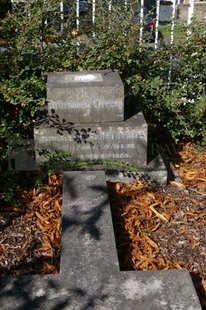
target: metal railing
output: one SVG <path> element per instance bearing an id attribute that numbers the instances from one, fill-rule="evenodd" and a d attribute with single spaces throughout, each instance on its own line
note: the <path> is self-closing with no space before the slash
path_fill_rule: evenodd
<path id="1" fill-rule="evenodd" d="M 91 7 L 91 21 L 94 26 L 96 19 L 97 10 L 99 3 L 104 4 L 104 6 L 108 11 L 108 13 L 112 12 L 115 6 L 119 4 L 121 5 L 122 10 L 127 10 L 132 7 L 139 6 L 139 21 L 140 25 L 139 30 L 139 42 L 141 46 L 143 40 L 144 18 L 144 14 L 145 0 L 73 0 L 74 5 L 76 13 L 75 20 L 76 18 L 76 30 L 78 31 L 80 27 L 80 7 L 82 2 L 88 3 Z M 173 5 L 170 5 L 170 10 L 171 14 L 170 19 L 171 26 L 170 35 L 170 44 L 174 44 L 174 39 L 175 25 L 177 18 L 177 11 L 180 0 L 171 0 Z M 155 40 L 154 45 L 157 49 L 159 38 L 159 31 L 158 31 L 161 20 L 160 11 L 161 5 L 160 0 L 156 0 L 153 9 L 155 12 Z M 195 0 L 189 0 L 187 24 L 188 24 L 188 29 L 187 33 L 189 37 L 191 33 L 190 27 L 189 27 L 193 19 L 194 14 Z M 64 28 L 65 13 L 64 10 L 64 6 L 67 2 L 63 0 L 60 0 L 59 4 L 60 16 L 60 21 L 61 25 L 60 28 L 62 32 Z M 18 4 L 27 1 L 25 0 L 11 0 L 12 4 L 13 12 L 18 8 Z M 206 19 L 206 11 L 205 13 L 205 21 Z M 95 36 L 95 32 L 93 32 L 93 36 Z M 43 0 L 44 3 L 47 0 Z"/>

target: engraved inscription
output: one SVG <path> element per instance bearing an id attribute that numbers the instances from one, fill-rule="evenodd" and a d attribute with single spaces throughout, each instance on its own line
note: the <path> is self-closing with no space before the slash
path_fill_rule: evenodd
<path id="1" fill-rule="evenodd" d="M 71 152 L 73 160 L 74 159 L 121 159 L 136 158 L 145 155 L 145 151 L 144 147 L 139 147 L 138 140 L 133 137 L 138 137 L 137 133 L 133 132 L 117 133 L 109 133 L 101 133 L 101 138 L 106 137 L 107 139 L 102 139 L 98 141 L 97 139 L 89 141 L 90 137 L 85 142 L 77 143 L 75 140 L 75 136 L 68 135 L 60 136 L 62 135 L 43 136 L 36 142 L 37 149 L 42 149 L 40 148 L 51 150 L 55 149 L 58 150 L 63 150 Z M 111 139 L 108 139 L 108 137 L 113 138 L 115 137 L 115 140 Z"/>
<path id="2" fill-rule="evenodd" d="M 80 88 L 82 89 L 79 89 L 76 95 L 77 99 L 78 100 L 87 98 L 91 97 L 91 95 L 90 97 L 88 93 L 84 88 Z"/>
<path id="3" fill-rule="evenodd" d="M 134 143 L 123 144 L 113 143 L 109 143 L 109 144 L 105 142 L 106 143 L 101 145 L 101 146 L 97 144 L 96 145 L 84 144 L 86 145 L 76 144 L 75 145 L 73 149 L 78 150 L 85 151 L 89 151 L 87 150 L 94 152 L 99 151 L 101 152 L 102 150 L 115 151 L 122 150 L 124 151 L 130 149 L 135 149 L 136 147 Z"/>
<path id="4" fill-rule="evenodd" d="M 106 132 L 94 133 L 90 133 L 90 135 L 87 140 L 88 142 L 90 141 L 92 142 L 93 141 L 119 140 L 126 140 L 130 139 L 143 138 L 143 135 L 140 133 L 136 131 L 129 131 L 127 132 Z M 55 135 L 51 136 L 43 136 L 39 138 L 39 141 L 44 142 L 67 142 L 72 141 L 74 140 L 76 136 L 74 135 Z M 118 144 L 113 144 L 113 145 L 117 147 Z"/>
<path id="5" fill-rule="evenodd" d="M 91 133 L 90 138 L 93 142 L 93 140 L 116 140 L 133 139 L 138 138 L 140 137 L 140 133 L 135 131 L 134 132 L 130 131 L 130 132 L 103 132 L 96 134 Z"/>
<path id="6" fill-rule="evenodd" d="M 91 104 L 87 102 L 79 103 L 73 102 L 75 103 L 58 102 L 50 101 L 49 103 L 50 109 L 54 109 L 55 111 L 62 110 L 72 109 L 85 108 L 85 109 L 90 108 Z"/>
<path id="7" fill-rule="evenodd" d="M 114 159 L 129 158 L 129 155 L 125 153 L 116 154 L 110 153 L 106 153 L 108 154 L 94 154 L 78 155 L 79 160 L 80 159 L 106 159 L 110 158 Z"/>
<path id="8" fill-rule="evenodd" d="M 49 105 L 50 109 L 54 109 L 55 111 L 62 110 L 77 109 L 87 109 L 91 108 L 104 109 L 111 109 L 111 105 L 114 108 L 118 107 L 121 109 L 121 107 L 118 101 L 106 102 L 103 101 L 103 103 L 100 99 L 96 100 L 95 98 L 95 101 L 91 98 L 90 102 L 71 102 L 53 101 L 49 101 Z M 77 100 L 87 98 L 85 97 L 78 97 L 79 95 L 77 94 Z"/>

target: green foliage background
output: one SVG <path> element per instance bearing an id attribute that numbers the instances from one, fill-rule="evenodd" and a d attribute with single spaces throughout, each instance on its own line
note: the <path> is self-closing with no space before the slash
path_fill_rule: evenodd
<path id="1" fill-rule="evenodd" d="M 110 13 L 105 6 L 105 1 L 97 1 L 96 19 L 94 26 L 91 22 L 91 11 L 86 15 L 80 17 L 80 29 L 81 41 L 78 43 L 78 35 L 74 36 L 73 32 L 75 17 L 75 9 L 64 18 L 64 28 L 61 29 L 61 16 L 59 8 L 59 1 L 54 0 L 46 1 L 39 0 L 22 3 L 16 10 L 14 14 L 10 13 L 0 20 L 0 46 L 2 50 L 0 54 L 1 69 L 0 80 L 0 116 L 1 120 L 0 133 L 0 158 L 7 158 L 7 140 L 33 137 L 34 114 L 40 106 L 44 105 L 46 96 L 46 80 L 48 72 L 66 70 L 71 71 L 105 69 L 114 69 L 119 71 L 125 86 L 125 101 L 129 108 L 142 109 L 149 123 L 160 128 L 167 128 L 176 142 L 184 137 L 191 137 L 206 145 L 206 97 L 205 93 L 206 77 L 206 40 L 205 25 L 194 22 L 191 26 L 192 30 L 190 37 L 181 38 L 180 45 L 177 41 L 174 45 L 164 44 L 153 50 L 147 42 L 140 47 L 139 40 L 139 27 L 132 27 L 133 7 L 128 4 L 128 11 L 116 4 Z"/>

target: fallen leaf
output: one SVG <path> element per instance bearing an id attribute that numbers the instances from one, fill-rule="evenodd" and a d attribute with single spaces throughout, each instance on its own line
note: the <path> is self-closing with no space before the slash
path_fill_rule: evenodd
<path id="1" fill-rule="evenodd" d="M 48 217 L 43 217 L 40 213 L 36 211 L 37 212 L 35 212 L 38 218 L 43 222 L 48 220 Z"/>
<path id="2" fill-rule="evenodd" d="M 28 219 L 34 217 L 35 213 L 36 212 L 28 212 L 30 213 L 26 213 L 24 216 L 24 219 Z"/>
<path id="3" fill-rule="evenodd" d="M 185 185 L 182 183 L 177 182 L 173 181 L 172 182 L 171 180 L 170 185 L 175 186 L 181 188 L 185 188 Z"/>
<path id="4" fill-rule="evenodd" d="M 160 214 L 152 205 L 148 207 L 154 212 L 157 217 L 167 222 L 169 221 L 165 218 L 166 217 L 161 214 Z"/>

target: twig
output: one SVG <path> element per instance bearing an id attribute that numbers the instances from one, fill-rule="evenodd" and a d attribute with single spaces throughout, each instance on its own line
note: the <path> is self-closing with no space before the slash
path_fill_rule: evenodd
<path id="1" fill-rule="evenodd" d="M 205 196 L 206 196 L 206 193 L 199 192 L 199 191 L 192 188 L 187 188 L 187 190 L 189 190 L 190 192 L 190 190 L 200 195 Z"/>

